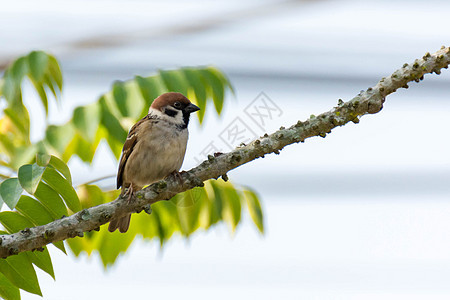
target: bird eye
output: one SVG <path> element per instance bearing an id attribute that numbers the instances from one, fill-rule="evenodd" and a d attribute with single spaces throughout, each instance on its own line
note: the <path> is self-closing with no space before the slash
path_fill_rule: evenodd
<path id="1" fill-rule="evenodd" d="M 182 108 L 181 107 L 181 103 L 177 101 L 177 102 L 174 103 L 174 107 L 178 109 Z"/>

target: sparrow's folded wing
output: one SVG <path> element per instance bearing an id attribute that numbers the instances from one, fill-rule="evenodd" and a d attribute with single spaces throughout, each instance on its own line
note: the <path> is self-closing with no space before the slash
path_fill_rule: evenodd
<path id="1" fill-rule="evenodd" d="M 149 122 L 151 119 L 150 115 L 147 115 L 136 123 L 129 131 L 128 135 L 123 147 L 122 154 L 120 161 L 119 166 L 117 177 L 117 189 L 123 186 L 123 176 L 125 168 L 126 163 L 138 141 L 140 129 L 144 122 Z"/>

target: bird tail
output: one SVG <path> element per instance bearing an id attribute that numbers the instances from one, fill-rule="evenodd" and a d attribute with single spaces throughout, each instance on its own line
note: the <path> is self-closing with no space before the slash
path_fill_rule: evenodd
<path id="1" fill-rule="evenodd" d="M 119 232 L 123 233 L 127 232 L 130 222 L 131 214 L 127 214 L 127 215 L 118 219 L 115 219 L 111 220 L 109 225 L 108 229 L 110 232 L 114 232 L 117 229 L 119 229 Z"/>

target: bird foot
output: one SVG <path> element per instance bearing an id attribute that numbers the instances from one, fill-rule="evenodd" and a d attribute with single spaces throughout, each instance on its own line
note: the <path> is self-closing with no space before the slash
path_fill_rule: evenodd
<path id="1" fill-rule="evenodd" d="M 129 196 L 126 199 L 127 203 L 130 203 L 133 196 L 135 192 L 132 185 L 130 185 L 130 186 L 123 195 L 124 196 Z"/>
<path id="2" fill-rule="evenodd" d="M 184 181 L 182 177 L 182 174 L 187 173 L 184 171 L 180 172 L 178 171 L 174 171 L 170 174 L 172 175 L 178 180 L 179 184 L 182 184 L 180 185 L 184 184 Z"/>

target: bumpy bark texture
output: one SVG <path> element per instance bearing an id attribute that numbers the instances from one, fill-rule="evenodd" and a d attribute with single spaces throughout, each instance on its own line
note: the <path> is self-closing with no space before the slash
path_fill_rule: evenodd
<path id="1" fill-rule="evenodd" d="M 361 116 L 378 112 L 382 109 L 385 97 L 400 88 L 408 88 L 407 83 L 413 81 L 419 82 L 426 73 L 433 73 L 440 74 L 441 68 L 447 68 L 450 62 L 450 48 L 444 46 L 434 54 L 427 53 L 420 59 L 411 64 L 406 64 L 388 77 L 382 79 L 374 86 L 363 91 L 347 102 L 340 100 L 337 106 L 331 110 L 304 121 L 300 121 L 288 128 L 283 128 L 269 135 L 265 135 L 247 145 L 237 148 L 231 152 L 209 157 L 198 166 L 182 174 L 183 184 L 177 177 L 171 177 L 164 181 L 157 182 L 137 193 L 130 204 L 125 199 L 119 198 L 112 202 L 83 210 L 69 217 L 57 220 L 46 225 L 30 228 L 14 234 L 0 236 L 0 257 L 4 258 L 21 252 L 38 249 L 50 243 L 78 236 L 83 236 L 84 232 L 98 229 L 100 225 L 109 222 L 113 216 L 117 218 L 127 214 L 143 211 L 151 212 L 150 205 L 158 201 L 169 199 L 176 194 L 202 185 L 205 180 L 226 176 L 227 172 L 255 159 L 271 153 L 278 154 L 285 146 L 295 143 L 302 142 L 309 137 L 318 136 L 325 137 L 333 128 L 344 125 L 349 122 L 358 123 Z"/>

